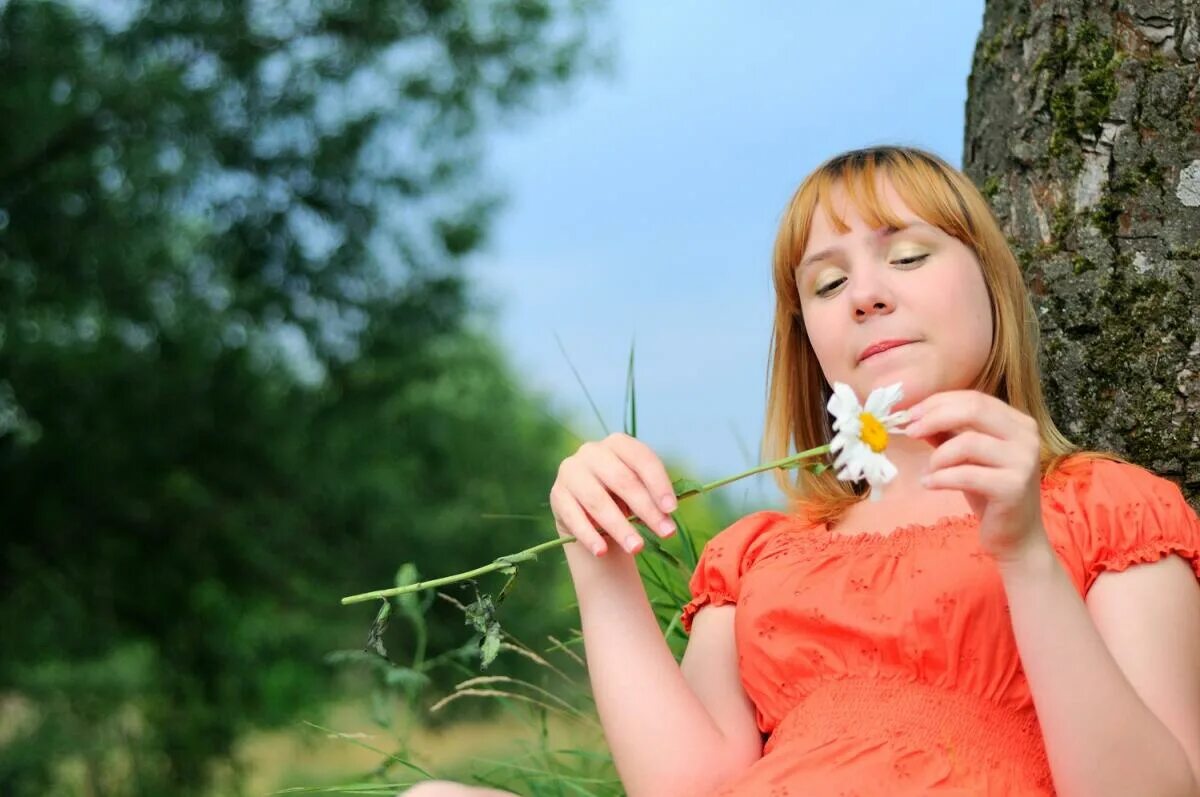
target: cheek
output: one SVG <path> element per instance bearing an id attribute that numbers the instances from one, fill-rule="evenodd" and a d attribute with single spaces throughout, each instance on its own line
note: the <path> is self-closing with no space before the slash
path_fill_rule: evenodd
<path id="1" fill-rule="evenodd" d="M 823 360 L 835 344 L 837 336 L 831 315 L 826 312 L 821 312 L 823 308 L 819 306 L 810 306 L 804 318 L 805 329 L 810 343 L 814 351 Z"/>
<path id="2" fill-rule="evenodd" d="M 982 341 L 982 345 L 986 348 L 990 347 L 993 329 L 991 303 L 985 283 L 981 274 L 976 273 L 972 286 L 974 299 L 970 304 L 972 316 L 972 328 L 976 330 L 975 338 Z"/>
<path id="3" fill-rule="evenodd" d="M 948 305 L 954 318 L 953 325 L 959 331 L 958 342 L 959 355 L 967 366 L 985 360 L 990 350 L 993 332 L 991 314 L 991 307 L 986 288 L 981 275 L 975 275 L 977 279 L 964 281 L 955 292 L 959 299 Z"/>
<path id="4" fill-rule="evenodd" d="M 805 321 L 805 328 L 809 343 L 827 380 L 833 381 L 838 376 L 829 372 L 830 365 L 835 363 L 839 357 L 838 346 L 838 337 L 831 318 L 825 317 L 819 312 L 810 312 Z"/>

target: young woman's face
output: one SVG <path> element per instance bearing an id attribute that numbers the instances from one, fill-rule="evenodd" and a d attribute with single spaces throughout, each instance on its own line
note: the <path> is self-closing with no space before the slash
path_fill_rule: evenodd
<path id="1" fill-rule="evenodd" d="M 910 405 L 937 391 L 970 388 L 986 362 L 993 334 L 989 297 L 978 260 L 968 246 L 923 220 L 908 208 L 885 177 L 880 181 L 880 196 L 907 225 L 902 230 L 871 230 L 841 189 L 831 199 L 835 211 L 851 228 L 843 235 L 832 228 L 822 207 L 815 213 L 806 247 L 796 271 L 802 316 L 810 340 L 828 383 L 845 382 L 864 400 L 874 388 L 900 381 L 905 395 L 896 408 Z M 884 339 L 913 341 L 860 360 L 863 350 Z"/>

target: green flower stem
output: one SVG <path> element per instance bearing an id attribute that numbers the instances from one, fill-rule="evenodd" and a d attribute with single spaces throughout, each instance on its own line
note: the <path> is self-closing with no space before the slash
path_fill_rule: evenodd
<path id="1" fill-rule="evenodd" d="M 534 559 L 538 553 L 575 541 L 574 537 L 561 535 L 556 539 L 544 542 L 510 555 L 503 556 L 486 565 L 465 572 L 413 584 L 384 589 L 343 597 L 340 604 L 345 605 L 390 597 L 458 582 L 500 570 L 510 570 L 519 562 Z M 775 468 L 786 469 L 794 466 L 806 459 L 827 453 L 831 445 L 825 444 L 775 461 L 763 464 L 737 474 L 683 490 L 675 496 L 679 501 L 758 473 Z M 636 516 L 630 515 L 626 520 L 634 520 Z"/>

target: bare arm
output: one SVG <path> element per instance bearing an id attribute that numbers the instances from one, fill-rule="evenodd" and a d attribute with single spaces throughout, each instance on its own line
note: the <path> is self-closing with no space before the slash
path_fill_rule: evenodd
<path id="1" fill-rule="evenodd" d="M 1166 797 L 1200 797 L 1196 773 L 1200 768 L 1200 694 L 1197 680 L 1200 664 L 1200 592 L 1190 568 L 1176 557 L 1116 573 L 1101 574 L 1084 603 L 1049 546 L 1037 546 L 1024 559 L 1002 568 L 1015 636 L 1041 725 L 1057 791 L 1064 797 L 1145 794 Z"/>
<path id="2" fill-rule="evenodd" d="M 575 543 L 565 547 L 578 598 L 589 676 L 599 716 L 619 775 L 630 797 L 711 794 L 761 757 L 761 739 L 755 723 L 753 710 L 738 681 L 732 629 L 733 606 L 707 607 L 696 615 L 684 664 L 688 677 L 676 662 L 653 613 L 632 556 L 613 545 L 605 556 L 596 558 Z"/>
<path id="3" fill-rule="evenodd" d="M 578 600 L 589 676 L 598 712 L 619 776 L 631 797 L 699 796 L 711 793 L 761 755 L 761 739 L 737 672 L 732 609 L 717 613 L 707 607 L 695 615 L 688 649 L 699 654 L 685 657 L 687 673 L 677 664 L 656 620 L 634 559 L 644 543 L 628 519 L 632 514 L 663 537 L 675 531 L 667 515 L 676 505 L 671 482 L 661 460 L 644 444 L 628 435 L 614 434 L 599 442 L 587 442 L 561 464 L 550 497 L 559 533 L 576 539 L 564 547 Z"/>

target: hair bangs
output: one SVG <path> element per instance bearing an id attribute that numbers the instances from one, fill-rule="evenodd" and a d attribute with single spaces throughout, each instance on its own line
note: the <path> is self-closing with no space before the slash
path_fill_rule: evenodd
<path id="1" fill-rule="evenodd" d="M 807 246 L 813 218 L 819 208 L 839 235 L 851 229 L 835 208 L 834 196 L 839 189 L 871 228 L 891 227 L 902 230 L 908 224 L 883 197 L 879 189 L 881 178 L 888 179 L 905 204 L 922 219 L 961 241 L 978 254 L 979 245 L 965 200 L 937 164 L 929 161 L 926 154 L 891 148 L 877 148 L 851 152 L 827 161 L 816 169 L 797 190 L 782 219 L 775 247 L 775 281 L 780 290 L 778 298 L 798 313 L 800 309 L 794 272 Z"/>

